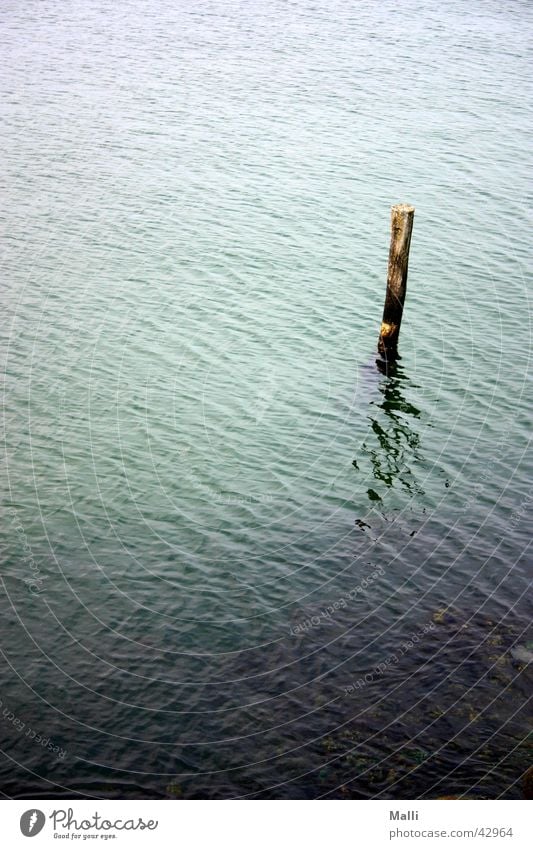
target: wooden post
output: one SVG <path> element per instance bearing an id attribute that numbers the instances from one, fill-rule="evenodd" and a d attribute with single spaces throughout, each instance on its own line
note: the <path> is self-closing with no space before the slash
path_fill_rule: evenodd
<path id="1" fill-rule="evenodd" d="M 395 360 L 398 356 L 397 347 L 406 292 L 409 252 L 415 207 L 405 204 L 399 204 L 392 207 L 391 212 L 391 241 L 390 246 L 386 295 L 378 345 L 378 351 L 387 360 Z"/>

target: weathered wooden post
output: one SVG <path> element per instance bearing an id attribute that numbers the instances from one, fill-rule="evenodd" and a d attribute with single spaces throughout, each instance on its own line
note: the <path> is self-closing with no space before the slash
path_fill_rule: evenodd
<path id="1" fill-rule="evenodd" d="M 409 252 L 415 207 L 406 204 L 397 204 L 391 208 L 391 241 L 390 246 L 386 295 L 378 345 L 378 351 L 387 360 L 395 360 L 398 356 L 397 347 L 406 292 Z"/>

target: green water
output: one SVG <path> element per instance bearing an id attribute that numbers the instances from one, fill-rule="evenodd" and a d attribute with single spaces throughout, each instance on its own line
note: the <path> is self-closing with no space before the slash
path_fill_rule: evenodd
<path id="1" fill-rule="evenodd" d="M 531 257 L 528 205 L 528 127 L 532 116 L 525 51 L 533 15 L 529 3 L 464 3 L 282 2 L 116 3 L 44 1 L 38 6 L 8 2 L 0 10 L 2 57 L 2 335 L 5 517 L 2 533 L 2 655 L 1 790 L 9 796 L 238 797 L 517 797 L 528 756 L 528 548 L 531 536 L 530 371 L 531 314 L 526 276 Z M 400 363 L 387 377 L 376 368 L 374 355 L 385 289 L 390 205 L 402 200 L 416 205 Z M 29 727 L 62 748 L 64 758 L 31 740 Z"/>

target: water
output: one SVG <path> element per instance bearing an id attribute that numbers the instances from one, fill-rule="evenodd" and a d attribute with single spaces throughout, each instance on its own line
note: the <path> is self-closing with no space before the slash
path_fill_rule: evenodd
<path id="1" fill-rule="evenodd" d="M 5 513 L 2 532 L 0 786 L 7 796 L 345 798 L 521 797 L 520 777 L 532 760 L 527 745 L 530 652 L 527 555 L 531 531 L 530 373 L 528 126 L 532 115 L 525 53 L 533 12 L 528 2 L 282 2 L 76 2 L 6 3 L 0 9 L 2 52 L 2 333 Z M 374 353 L 384 295 L 391 203 L 416 205 L 401 362 L 388 376 L 376 369 Z"/>

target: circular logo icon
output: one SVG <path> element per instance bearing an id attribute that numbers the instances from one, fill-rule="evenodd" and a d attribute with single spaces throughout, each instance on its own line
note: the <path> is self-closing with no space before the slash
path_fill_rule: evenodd
<path id="1" fill-rule="evenodd" d="M 32 837 L 37 835 L 42 829 L 45 823 L 46 818 L 43 812 L 37 809 L 30 809 L 22 814 L 20 821 L 20 828 L 23 835 L 27 837 Z"/>

